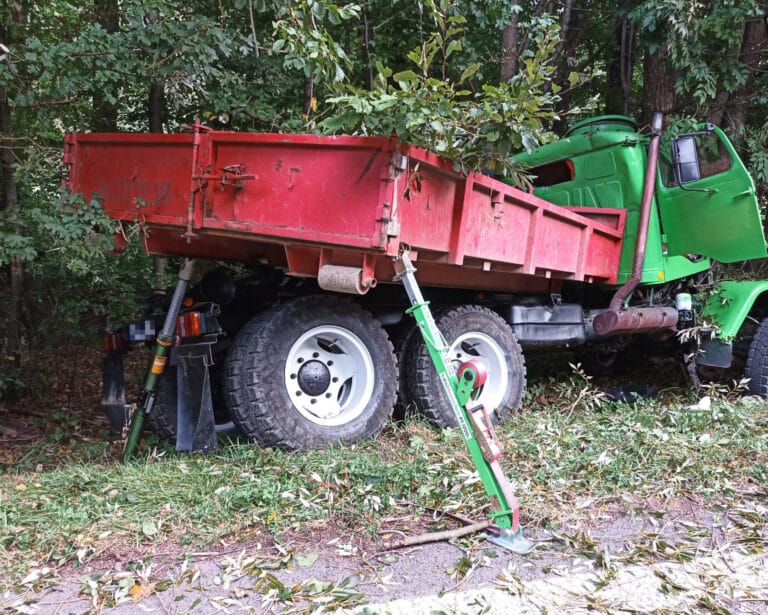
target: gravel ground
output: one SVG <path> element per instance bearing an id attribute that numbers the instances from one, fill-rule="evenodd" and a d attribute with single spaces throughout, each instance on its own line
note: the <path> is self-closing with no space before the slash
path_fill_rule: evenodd
<path id="1" fill-rule="evenodd" d="M 727 511 L 702 509 L 687 502 L 666 503 L 665 514 L 632 514 L 622 510 L 600 514 L 589 524 L 564 528 L 526 557 L 516 556 L 475 537 L 455 544 L 433 543 L 394 552 L 372 554 L 342 540 L 328 540 L 329 533 L 303 534 L 289 556 L 276 565 L 281 554 L 255 544 L 226 552 L 187 555 L 186 559 L 169 558 L 129 573 L 127 562 L 102 562 L 61 574 L 37 571 L 42 579 L 29 581 L 26 593 L 6 594 L 0 602 L 3 612 L 53 614 L 94 612 L 115 613 L 237 613 L 328 612 L 387 615 L 511 613 L 665 612 L 768 613 L 768 571 L 766 509 L 756 506 L 763 519 L 744 533 L 744 525 Z M 527 532 L 535 538 L 544 538 L 544 533 Z"/>

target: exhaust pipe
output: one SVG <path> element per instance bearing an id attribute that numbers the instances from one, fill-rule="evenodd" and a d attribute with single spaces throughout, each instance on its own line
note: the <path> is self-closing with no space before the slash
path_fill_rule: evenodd
<path id="1" fill-rule="evenodd" d="M 599 314 L 593 321 L 593 329 L 599 336 L 608 335 L 627 334 L 642 331 L 648 332 L 672 328 L 678 324 L 678 313 L 676 309 L 671 307 L 653 308 L 632 308 L 624 310 L 615 310 L 609 309 Z"/>
<path id="2" fill-rule="evenodd" d="M 624 310 L 622 306 L 641 280 L 644 262 L 652 202 L 655 190 L 663 117 L 660 112 L 655 112 L 651 122 L 652 137 L 649 146 L 644 185 L 632 272 L 629 279 L 616 291 L 611 300 L 608 309 L 595 317 L 593 323 L 594 331 L 599 335 L 606 335 L 663 329 L 676 326 L 678 318 L 677 311 L 673 308 L 631 308 Z"/>

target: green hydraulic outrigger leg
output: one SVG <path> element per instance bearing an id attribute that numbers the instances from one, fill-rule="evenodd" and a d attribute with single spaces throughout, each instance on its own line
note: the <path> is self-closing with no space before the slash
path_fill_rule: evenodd
<path id="1" fill-rule="evenodd" d="M 150 413 L 154 404 L 158 382 L 163 374 L 170 352 L 170 348 L 175 344 L 177 320 L 182 306 L 188 284 L 194 271 L 194 259 L 184 259 L 178 275 L 178 281 L 161 331 L 157 338 L 152 363 L 147 373 L 141 396 L 131 420 L 123 454 L 123 463 L 130 459 L 138 445 L 143 429 L 146 415 Z"/>
<path id="2" fill-rule="evenodd" d="M 500 443 L 494 432 L 488 411 L 481 405 L 472 406 L 471 395 L 474 389 L 483 384 L 486 374 L 481 364 L 471 361 L 462 364 L 457 372 L 450 361 L 448 345 L 437 327 L 428 304 L 424 299 L 414 275 L 415 271 L 408 254 L 405 249 L 394 262 L 397 279 L 402 280 L 412 306 L 406 311 L 414 316 L 438 375 L 441 384 L 477 470 L 487 493 L 494 500 L 499 510 L 490 513 L 499 531 L 499 536 L 492 535 L 486 536 L 489 541 L 518 554 L 527 554 L 538 544 L 524 537 L 519 522 L 519 506 L 510 484 L 498 462 L 503 452 Z"/>

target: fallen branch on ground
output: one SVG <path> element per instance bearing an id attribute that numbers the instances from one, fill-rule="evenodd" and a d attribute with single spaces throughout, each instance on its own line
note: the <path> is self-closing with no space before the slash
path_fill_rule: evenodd
<path id="1" fill-rule="evenodd" d="M 435 532 L 430 532 L 419 535 L 406 537 L 395 541 L 387 541 L 381 544 L 381 551 L 392 550 L 415 545 L 448 540 L 481 531 L 487 529 L 493 525 L 493 520 L 489 519 L 484 521 L 453 529 Z"/>

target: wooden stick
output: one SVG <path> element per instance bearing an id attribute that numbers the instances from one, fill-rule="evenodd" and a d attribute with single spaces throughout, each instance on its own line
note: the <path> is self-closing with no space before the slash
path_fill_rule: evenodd
<path id="1" fill-rule="evenodd" d="M 387 541 L 380 546 L 383 551 L 392 550 L 415 545 L 448 540 L 481 531 L 488 528 L 494 524 L 493 520 L 489 519 L 484 521 L 453 529 L 435 532 L 431 532 L 415 536 L 411 536 L 395 541 Z"/>

